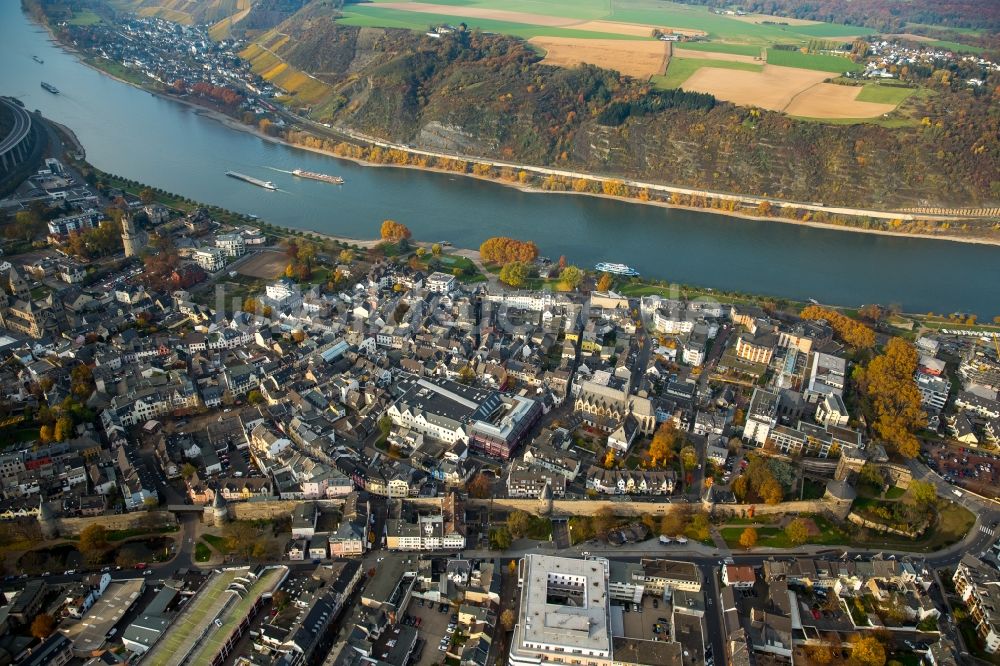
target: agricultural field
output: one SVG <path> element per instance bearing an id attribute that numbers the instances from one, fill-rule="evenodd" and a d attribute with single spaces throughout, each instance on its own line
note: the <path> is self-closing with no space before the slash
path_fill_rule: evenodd
<path id="1" fill-rule="evenodd" d="M 831 55 L 804 53 L 797 51 L 778 50 L 773 48 L 767 50 L 767 60 L 768 64 L 834 73 L 841 73 L 849 71 L 857 71 L 863 69 L 861 65 L 852 61 L 846 57 Z"/>
<path id="2" fill-rule="evenodd" d="M 630 41 L 568 38 L 562 37 L 537 37 L 528 41 L 545 52 L 543 63 L 557 66 L 570 67 L 585 63 L 615 70 L 632 77 L 645 79 L 655 75 L 662 75 L 666 67 L 668 55 L 668 46 L 665 42 L 653 41 Z"/>
<path id="3" fill-rule="evenodd" d="M 711 68 L 723 75 L 729 70 L 739 70 L 759 73 L 764 69 L 763 65 L 734 61 L 693 58 L 672 58 L 670 62 L 665 75 L 652 77 L 651 81 L 657 89 L 669 89 L 682 87 L 686 89 L 695 90 L 687 85 L 682 85 L 694 74 L 704 68 Z"/>
<path id="4" fill-rule="evenodd" d="M 804 44 L 817 37 L 835 37 L 871 34 L 871 30 L 847 26 L 782 19 L 790 25 L 766 25 L 761 22 L 775 17 L 733 17 L 716 15 L 707 9 L 658 0 L 619 0 L 612 4 L 596 0 L 555 0 L 548 2 L 537 0 L 448 0 L 436 2 L 420 2 L 409 0 L 376 0 L 370 3 L 348 5 L 344 11 L 344 24 L 425 30 L 432 24 L 464 22 L 471 27 L 528 37 L 541 36 L 573 36 L 558 33 L 561 28 L 603 33 L 619 31 L 599 24 L 603 22 L 623 23 L 641 26 L 650 31 L 654 27 L 690 35 L 704 35 L 713 40 L 744 43 L 733 46 L 768 45 L 775 43 Z M 513 31 L 501 28 L 503 24 L 514 26 Z M 524 35 L 525 26 L 531 26 L 531 34 Z"/>
<path id="5" fill-rule="evenodd" d="M 591 64 L 613 69 L 631 77 L 648 80 L 658 89 L 678 88 L 710 93 L 722 100 L 784 112 L 804 118 L 836 120 L 874 118 L 881 119 L 909 96 L 909 92 L 824 84 L 832 75 L 862 68 L 846 57 L 772 48 L 775 44 L 803 48 L 819 39 L 844 41 L 873 32 L 863 28 L 764 15 L 730 16 L 712 13 L 708 8 L 656 0 L 375 0 L 345 6 L 338 22 L 351 26 L 401 28 L 424 33 L 437 26 L 466 24 L 470 28 L 516 36 L 529 41 L 542 55 L 545 64 L 563 67 Z M 331 96 L 331 87 L 277 57 L 283 42 L 273 31 L 243 51 L 256 72 L 285 90 L 300 106 L 320 106 Z M 251 0 L 230 0 L 238 11 L 212 29 L 221 31 L 235 20 Z M 655 40 L 655 31 L 679 34 L 696 40 L 668 43 Z"/>
<path id="6" fill-rule="evenodd" d="M 762 50 L 760 46 L 747 44 L 736 44 L 720 42 L 687 42 L 675 45 L 675 49 L 682 49 L 686 51 L 693 51 L 748 56 L 752 58 L 761 56 Z"/>
<path id="7" fill-rule="evenodd" d="M 895 106 L 900 104 L 917 91 L 913 88 L 893 85 L 879 84 L 866 84 L 856 98 L 858 101 L 890 104 Z"/>

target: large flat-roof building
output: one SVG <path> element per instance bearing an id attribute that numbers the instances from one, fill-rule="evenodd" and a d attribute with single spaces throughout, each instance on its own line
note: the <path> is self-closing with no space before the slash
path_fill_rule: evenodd
<path id="1" fill-rule="evenodd" d="M 470 447 L 499 458 L 508 459 L 542 412 L 540 405 L 530 398 L 502 394 L 496 391 L 479 389 L 447 380 L 435 380 L 412 377 L 403 379 L 397 385 L 401 393 L 387 412 L 394 424 L 449 443 L 460 441 L 468 442 Z"/>
<path id="2" fill-rule="evenodd" d="M 543 663 L 596 666 L 612 666 L 612 635 L 610 623 L 608 584 L 608 563 L 604 560 L 585 560 L 530 554 L 520 561 L 519 582 L 522 588 L 518 622 L 512 638 L 509 659 L 509 666 L 537 666 Z"/>

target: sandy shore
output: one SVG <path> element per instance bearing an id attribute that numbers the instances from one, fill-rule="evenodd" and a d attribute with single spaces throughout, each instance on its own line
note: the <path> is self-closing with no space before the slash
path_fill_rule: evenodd
<path id="1" fill-rule="evenodd" d="M 337 155 L 331 151 L 299 145 L 268 135 L 229 116 L 186 99 L 158 91 L 153 91 L 116 76 L 85 61 L 78 52 L 60 43 L 49 31 L 54 43 L 76 56 L 81 63 L 120 82 L 164 99 L 188 106 L 197 114 L 216 121 L 231 129 L 251 134 L 265 141 L 319 154 L 369 167 L 411 169 L 471 178 L 514 188 L 527 193 L 579 195 L 614 200 L 639 205 L 647 205 L 720 215 L 748 220 L 771 222 L 829 230 L 918 239 L 1000 246 L 1000 238 L 988 238 L 901 232 L 878 229 L 868 229 L 822 222 L 793 220 L 777 216 L 771 217 L 760 216 L 738 211 L 725 211 L 716 209 L 672 204 L 664 201 L 642 201 L 637 199 L 612 196 L 601 193 L 546 190 L 487 176 L 458 172 L 432 167 L 423 167 L 412 165 L 379 164 L 360 159 Z M 319 232 L 312 232 L 325 237 L 359 244 L 367 241 L 339 237 Z"/>

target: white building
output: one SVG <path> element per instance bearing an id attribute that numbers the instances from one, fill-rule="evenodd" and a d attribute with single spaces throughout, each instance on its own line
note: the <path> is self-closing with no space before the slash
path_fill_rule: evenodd
<path id="1" fill-rule="evenodd" d="M 755 443 L 759 446 L 763 446 L 767 441 L 771 430 L 776 423 L 777 408 L 779 399 L 777 394 L 760 388 L 755 388 L 747 415 L 743 433 L 743 439 Z"/>
<path id="2" fill-rule="evenodd" d="M 216 247 L 225 253 L 228 257 L 239 257 L 245 255 L 245 241 L 243 235 L 239 233 L 229 233 L 220 235 L 216 237 Z"/>
<path id="3" fill-rule="evenodd" d="M 607 560 L 584 560 L 533 554 L 528 554 L 520 562 L 518 581 L 522 589 L 517 626 L 513 633 L 508 661 L 509 666 L 539 666 L 543 663 L 550 664 L 612 666 L 612 638 L 608 587 L 609 567 Z"/>
<path id="4" fill-rule="evenodd" d="M 428 290 L 432 292 L 448 294 L 457 287 L 457 280 L 454 276 L 441 272 L 433 272 L 427 279 L 425 284 Z"/>
<path id="5" fill-rule="evenodd" d="M 225 253 L 220 249 L 212 247 L 196 248 L 192 256 L 195 262 L 203 269 L 209 272 L 215 272 L 222 269 L 225 265 L 226 257 Z"/>

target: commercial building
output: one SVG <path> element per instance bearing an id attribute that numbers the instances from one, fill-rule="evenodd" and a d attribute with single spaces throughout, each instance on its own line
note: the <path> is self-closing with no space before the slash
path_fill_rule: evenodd
<path id="1" fill-rule="evenodd" d="M 248 628 L 250 619 L 263 604 L 265 599 L 275 592 L 287 576 L 289 570 L 283 566 L 257 566 L 226 569 L 212 575 L 195 597 L 190 600 L 166 632 L 144 655 L 142 662 L 145 666 L 171 666 L 184 663 L 195 664 L 220 663 L 230 652 Z"/>
<path id="2" fill-rule="evenodd" d="M 398 387 L 402 392 L 387 412 L 394 424 L 449 443 L 467 441 L 470 447 L 491 456 L 508 459 L 541 413 L 541 406 L 530 398 L 502 394 L 496 391 L 480 389 L 445 380 L 432 380 L 413 377 L 399 382 Z"/>
<path id="3" fill-rule="evenodd" d="M 612 666 L 612 636 L 610 622 L 610 598 L 608 592 L 608 563 L 604 560 L 585 560 L 530 554 L 520 560 L 519 583 L 522 589 L 518 620 L 512 637 L 508 664 L 512 666 L 538 666 L 543 663 L 594 666 Z"/>

